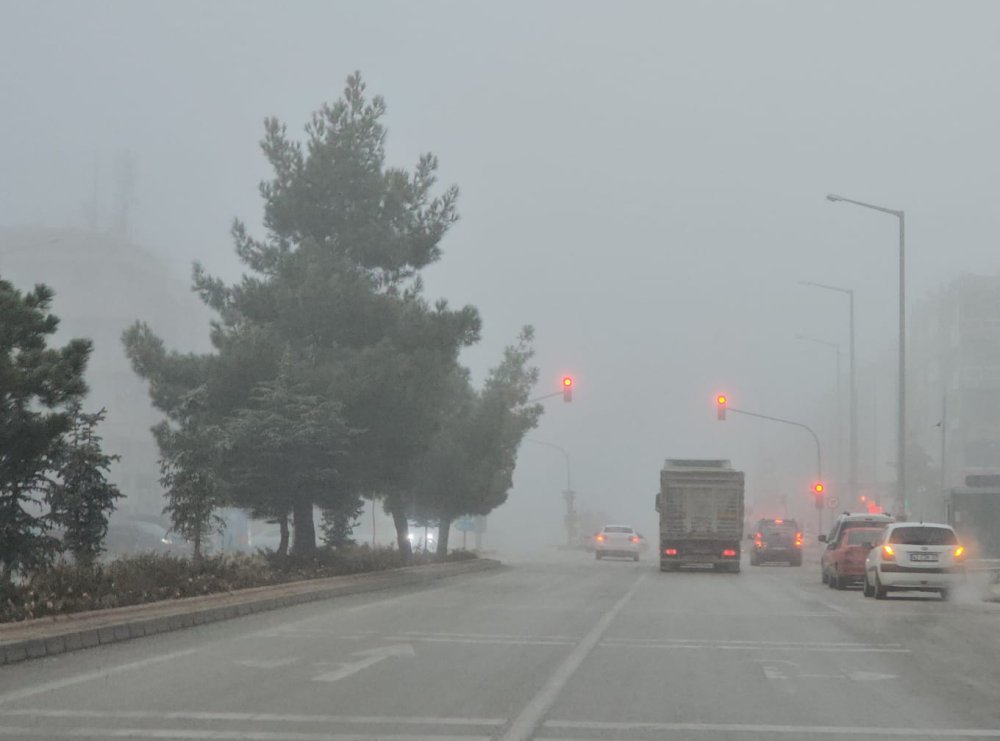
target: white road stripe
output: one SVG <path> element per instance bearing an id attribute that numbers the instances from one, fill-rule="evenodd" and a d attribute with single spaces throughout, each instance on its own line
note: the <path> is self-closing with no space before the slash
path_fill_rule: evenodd
<path id="1" fill-rule="evenodd" d="M 336 723 L 355 724 L 469 726 L 499 726 L 507 721 L 502 718 L 422 717 L 390 716 L 359 716 L 308 714 L 249 713 L 239 712 L 116 710 L 20 708 L 0 711 L 0 717 L 24 717 L 87 719 L 216 721 L 270 723 L 332 724 Z"/>
<path id="2" fill-rule="evenodd" d="M 599 644 L 603 647 L 644 649 L 703 650 L 726 651 L 764 651 L 783 652 L 792 651 L 815 652 L 852 653 L 894 653 L 898 654 L 911 653 L 911 649 L 899 648 L 848 647 L 796 645 L 735 645 L 699 643 L 630 643 L 611 641 L 604 641 Z"/>
<path id="3" fill-rule="evenodd" d="M 570 641 L 575 642 L 580 640 L 581 636 L 551 635 L 496 634 L 441 632 L 407 631 L 400 634 L 409 637 L 448 637 L 471 638 L 504 639 L 520 639 L 549 640 Z"/>
<path id="4" fill-rule="evenodd" d="M 203 651 L 204 647 L 197 647 L 155 656 L 145 659 L 73 676 L 36 685 L 0 695 L 0 704 L 15 701 L 97 679 L 103 679 L 113 675 L 161 663 Z"/>
<path id="5" fill-rule="evenodd" d="M 598 621 L 563 661 L 536 694 L 512 722 L 506 732 L 500 737 L 498 741 L 528 741 L 541 723 L 546 713 L 551 709 L 562 690 L 581 664 L 597 645 L 613 620 L 632 597 L 645 577 L 644 573 L 639 576 L 628 590 Z"/>
<path id="6" fill-rule="evenodd" d="M 546 721 L 544 729 L 626 732 L 668 732 L 673 731 L 731 733 L 776 734 L 852 736 L 893 736 L 911 738 L 1000 738 L 1000 730 L 988 729 L 940 729 L 863 726 L 843 726 L 716 723 L 623 723 L 576 721 Z M 583 741 L 560 736 L 558 741 Z M 538 737 L 540 741 L 546 737 Z"/>
<path id="7" fill-rule="evenodd" d="M 726 644 L 773 646 L 846 647 L 889 648 L 901 648 L 903 644 L 895 643 L 834 642 L 818 641 L 783 641 L 761 640 L 720 639 L 666 638 L 647 639 L 618 637 L 611 637 L 604 640 L 605 643 L 638 643 L 645 644 L 650 642 L 661 643 Z"/>
<path id="8" fill-rule="evenodd" d="M 439 741 L 443 739 L 450 741 L 490 741 L 490 736 L 401 734 L 323 733 L 248 731 L 235 731 L 200 729 L 97 728 L 84 727 L 58 729 L 58 738 L 139 739 L 168 739 L 206 741 Z M 38 737 L 52 739 L 52 729 L 32 727 L 0 726 L 0 736 Z"/>
<path id="9" fill-rule="evenodd" d="M 444 636 L 435 637 L 423 636 L 401 635 L 399 636 L 389 636 L 384 640 L 397 641 L 406 641 L 436 643 L 472 644 L 519 645 L 553 645 L 570 646 L 577 642 L 569 639 L 558 640 L 525 638 L 521 639 L 479 638 L 448 637 Z"/>

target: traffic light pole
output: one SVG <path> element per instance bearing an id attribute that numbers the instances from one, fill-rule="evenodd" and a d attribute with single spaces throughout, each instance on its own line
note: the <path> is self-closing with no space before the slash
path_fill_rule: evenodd
<path id="1" fill-rule="evenodd" d="M 800 428 L 805 430 L 812 436 L 816 449 L 817 481 L 822 481 L 822 464 L 821 447 L 819 439 L 815 431 L 805 424 L 790 420 L 737 409 L 727 406 L 726 411 L 765 420 L 784 424 Z M 818 533 L 822 533 L 823 527 L 823 510 L 820 506 L 818 509 Z M 821 501 L 826 501 L 824 497 Z"/>

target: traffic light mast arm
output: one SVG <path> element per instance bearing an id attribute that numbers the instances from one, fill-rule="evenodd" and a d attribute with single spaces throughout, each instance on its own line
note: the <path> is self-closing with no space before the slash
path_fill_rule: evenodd
<path id="1" fill-rule="evenodd" d="M 562 391 L 552 393 L 548 394 L 542 396 L 527 400 L 524 404 L 531 404 L 539 402 L 547 399 L 552 398 L 563 395 L 565 393 Z"/>
<path id="2" fill-rule="evenodd" d="M 736 413 L 748 416 L 798 427 L 807 431 L 812 437 L 816 446 L 817 466 L 817 480 L 822 481 L 821 460 L 821 451 L 820 442 L 817 435 L 811 428 L 804 424 L 790 420 L 737 409 L 726 406 L 728 412 Z"/>

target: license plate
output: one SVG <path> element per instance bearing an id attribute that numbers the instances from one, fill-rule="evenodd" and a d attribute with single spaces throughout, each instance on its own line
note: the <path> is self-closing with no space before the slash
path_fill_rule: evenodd
<path id="1" fill-rule="evenodd" d="M 938 561 L 938 554 L 934 553 L 910 553 L 910 561 L 930 562 L 934 562 Z"/>

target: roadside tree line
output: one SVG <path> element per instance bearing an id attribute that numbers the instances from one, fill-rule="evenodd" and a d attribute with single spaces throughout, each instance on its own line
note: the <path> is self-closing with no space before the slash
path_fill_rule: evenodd
<path id="1" fill-rule="evenodd" d="M 437 189 L 435 156 L 422 155 L 411 172 L 385 164 L 384 100 L 368 96 L 359 74 L 349 76 L 342 98 L 314 113 L 300 142 L 276 119 L 267 119 L 262 147 L 274 175 L 260 185 L 265 233 L 258 239 L 237 219 L 231 229 L 237 255 L 247 272 L 230 285 L 195 264 L 192 287 L 217 316 L 210 329 L 213 353 L 192 355 L 169 350 L 148 325 L 138 321 L 123 334 L 126 351 L 136 372 L 148 382 L 152 403 L 165 417 L 155 428 L 170 519 L 199 555 L 208 536 L 221 525 L 216 514 L 221 507 L 237 507 L 281 525 L 280 553 L 308 557 L 317 549 L 314 507 L 323 511 L 322 534 L 334 546 L 346 542 L 365 499 L 380 501 L 394 520 L 399 549 L 409 553 L 408 520 L 418 519 L 439 524 L 438 552 L 447 553 L 450 522 L 466 514 L 486 514 L 506 500 L 523 434 L 537 424 L 542 408 L 527 402 L 538 373 L 531 365 L 533 332 L 526 326 L 478 389 L 460 362 L 461 351 L 479 341 L 481 320 L 475 307 L 452 308 L 444 299 L 431 303 L 424 296 L 421 272 L 442 257 L 440 243 L 457 219 L 457 188 Z"/>

